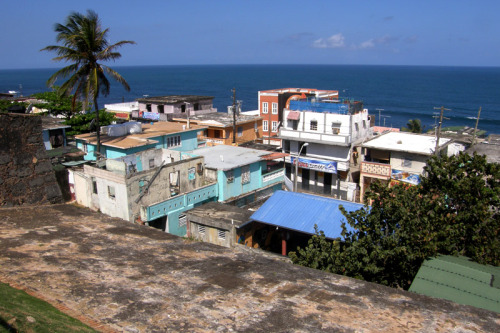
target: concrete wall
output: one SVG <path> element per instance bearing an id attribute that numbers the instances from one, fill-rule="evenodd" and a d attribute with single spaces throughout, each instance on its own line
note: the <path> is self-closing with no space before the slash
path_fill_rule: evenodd
<path id="1" fill-rule="evenodd" d="M 42 122 L 40 116 L 13 114 L 0 114 L 0 207 L 7 207 L 21 205 L 33 205 L 62 202 L 62 195 L 55 176 L 50 160 L 47 155 L 42 137 Z"/>
<path id="2" fill-rule="evenodd" d="M 426 161 L 428 160 L 429 156 L 413 154 L 410 154 L 402 152 L 391 152 L 391 157 L 390 162 L 392 170 L 393 169 L 411 173 L 420 174 L 423 172 L 423 169 L 426 165 Z M 411 161 L 411 166 L 407 163 L 405 167 L 405 161 Z"/>

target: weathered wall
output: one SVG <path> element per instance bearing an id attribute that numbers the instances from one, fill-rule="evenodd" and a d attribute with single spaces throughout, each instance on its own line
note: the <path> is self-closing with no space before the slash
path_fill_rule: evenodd
<path id="1" fill-rule="evenodd" d="M 62 202 L 62 195 L 55 176 L 50 160 L 46 153 L 42 137 L 42 122 L 40 116 L 36 116 L 17 114 L 0 114 L 0 207 L 7 207 L 21 205 L 32 205 Z"/>

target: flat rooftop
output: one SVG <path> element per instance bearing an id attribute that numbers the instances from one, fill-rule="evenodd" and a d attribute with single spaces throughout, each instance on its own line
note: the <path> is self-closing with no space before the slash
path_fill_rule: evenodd
<path id="1" fill-rule="evenodd" d="M 107 146 L 123 149 L 153 144 L 159 142 L 151 139 L 152 138 L 189 131 L 206 129 L 206 126 L 192 125 L 187 130 L 186 126 L 180 123 L 172 122 L 156 122 L 152 124 L 142 124 L 142 133 L 129 134 L 124 136 L 109 136 L 106 134 L 101 134 L 101 144 Z M 96 133 L 86 133 L 84 134 L 76 135 L 75 138 L 80 139 L 92 144 L 97 144 L 97 140 Z"/>
<path id="2" fill-rule="evenodd" d="M 433 136 L 400 132 L 389 132 L 376 137 L 369 141 L 366 142 L 361 146 L 369 148 L 393 151 L 398 151 L 407 152 L 425 155 L 431 155 L 434 153 L 436 142 L 436 138 Z M 439 143 L 440 147 L 450 142 L 450 139 L 440 138 Z"/>
<path id="3" fill-rule="evenodd" d="M 224 127 L 233 126 L 233 115 L 231 114 L 220 112 L 213 112 L 211 113 L 203 114 L 191 116 L 189 118 L 191 123 L 195 123 L 203 126 L 207 126 Z M 250 115 L 240 114 L 236 116 L 236 125 L 252 122 L 262 119 L 259 115 Z M 173 118 L 173 121 L 183 122 L 186 123 L 188 119 L 184 118 Z"/>
<path id="4" fill-rule="evenodd" d="M 166 104 L 175 104 L 185 102 L 195 102 L 208 99 L 212 99 L 215 97 L 213 96 L 190 95 L 168 95 L 164 96 L 154 96 L 150 97 L 138 98 L 137 101 L 141 103 L 145 103 Z"/>
<path id="5" fill-rule="evenodd" d="M 246 165 L 248 165 L 265 159 L 264 157 L 271 154 L 271 152 L 254 149 L 235 146 L 223 145 L 218 145 L 216 146 L 206 147 L 194 150 L 192 153 L 199 156 L 204 156 L 206 167 L 219 170 L 229 170 Z"/>
<path id="6" fill-rule="evenodd" d="M 493 312 L 382 286 L 274 260 L 257 252 L 226 248 L 173 236 L 156 229 L 131 223 L 72 205 L 46 205 L 48 206 L 7 208 L 0 209 L 0 281 L 25 290 L 101 331 L 134 332 L 226 332 L 230 331 L 249 332 L 500 332 L 500 316 Z"/>

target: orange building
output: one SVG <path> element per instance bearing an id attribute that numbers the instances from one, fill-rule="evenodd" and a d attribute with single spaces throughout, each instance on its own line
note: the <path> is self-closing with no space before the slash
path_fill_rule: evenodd
<path id="1" fill-rule="evenodd" d="M 252 141 L 261 141 L 263 136 L 262 127 L 262 118 L 259 116 L 237 114 L 235 126 L 233 126 L 233 118 L 232 114 L 215 112 L 217 113 L 198 115 L 188 118 L 174 118 L 172 121 L 184 123 L 188 126 L 193 124 L 197 125 L 201 125 L 208 128 L 198 134 L 199 146 L 232 145 L 238 145 Z M 236 133 L 235 139 L 233 142 L 233 131 Z"/>
<path id="2" fill-rule="evenodd" d="M 279 134 L 279 129 L 283 123 L 284 112 L 283 110 L 289 107 L 290 100 L 298 99 L 313 98 L 315 97 L 325 99 L 325 98 L 338 99 L 338 91 L 334 90 L 323 90 L 303 88 L 284 88 L 282 89 L 278 89 L 259 91 L 258 94 L 259 113 L 262 118 L 262 126 L 264 143 L 279 145 L 281 144 L 280 139 L 272 139 Z"/>

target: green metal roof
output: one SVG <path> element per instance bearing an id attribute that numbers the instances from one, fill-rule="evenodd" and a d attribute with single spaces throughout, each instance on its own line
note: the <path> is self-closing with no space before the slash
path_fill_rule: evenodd
<path id="1" fill-rule="evenodd" d="M 477 307 L 500 313 L 500 267 L 496 267 L 478 264 L 465 257 L 443 256 L 424 261 L 415 278 L 409 290 L 413 292 L 433 297 L 446 299 L 458 303 Z"/>

